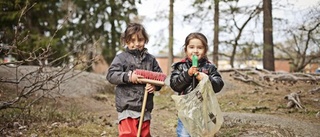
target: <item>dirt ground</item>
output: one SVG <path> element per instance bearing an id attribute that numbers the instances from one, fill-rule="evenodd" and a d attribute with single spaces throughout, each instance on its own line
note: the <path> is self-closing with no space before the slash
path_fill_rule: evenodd
<path id="1" fill-rule="evenodd" d="M 312 89 L 319 87 L 320 81 L 314 83 L 302 82 L 298 82 L 294 84 L 286 83 L 270 83 L 265 88 L 251 83 L 247 83 L 236 80 L 232 77 L 232 72 L 222 72 L 223 79 L 226 85 L 220 93 L 216 94 L 222 111 L 224 115 L 224 122 L 220 130 L 216 135 L 223 137 L 227 136 L 248 137 L 260 136 L 265 137 L 315 137 L 320 135 L 320 103 L 320 92 L 312 93 L 308 92 Z M 113 88 L 105 79 L 105 76 L 101 75 L 84 72 L 61 85 L 62 92 L 63 96 L 59 98 L 60 105 L 61 109 L 71 105 L 75 106 L 91 117 L 103 127 L 101 131 L 101 136 L 112 137 L 117 135 L 117 114 L 115 110 Z M 155 102 L 155 107 L 152 113 L 151 129 L 153 137 L 169 137 L 176 136 L 175 132 L 177 121 L 177 115 L 173 100 L 171 99 L 172 91 L 165 86 L 160 92 L 157 92 L 154 98 Z M 303 106 L 303 109 L 291 108 L 286 108 L 288 101 L 283 97 L 294 92 L 298 92 Z M 0 69 L 0 76 L 4 77 L 6 75 L 10 77 L 8 69 Z"/>

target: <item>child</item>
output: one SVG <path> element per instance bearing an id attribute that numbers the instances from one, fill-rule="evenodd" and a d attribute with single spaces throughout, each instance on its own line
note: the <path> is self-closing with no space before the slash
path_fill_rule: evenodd
<path id="1" fill-rule="evenodd" d="M 208 50 L 208 46 L 206 37 L 201 33 L 191 33 L 185 38 L 184 50 L 186 54 L 186 58 L 183 60 L 172 65 L 173 71 L 172 69 L 170 80 L 170 87 L 176 92 L 180 95 L 185 95 L 191 92 L 193 88 L 193 76 L 195 79 L 195 85 L 197 85 L 204 75 L 208 75 L 215 93 L 220 92 L 224 85 L 223 81 L 220 74 L 219 74 L 215 65 L 209 62 L 206 55 Z M 190 136 L 184 127 L 180 119 L 178 119 L 178 123 L 176 131 L 178 137 L 188 137 Z M 192 56 L 194 53 L 198 58 L 198 67 L 192 66 Z"/>
<path id="2" fill-rule="evenodd" d="M 116 109 L 118 113 L 118 117 L 119 125 L 118 124 L 119 137 L 135 137 L 137 136 L 139 120 L 141 113 L 143 99 L 145 87 L 149 93 L 148 94 L 145 113 L 144 118 L 144 122 L 142 123 L 141 134 L 142 137 L 151 137 L 150 130 L 151 112 L 153 108 L 153 92 L 161 89 L 161 87 L 148 84 L 143 84 L 137 79 L 143 76 L 135 74 L 135 69 L 142 69 L 157 72 L 162 72 L 154 56 L 148 53 L 146 47 L 145 49 L 145 44 L 148 43 L 148 36 L 144 27 L 140 24 L 134 23 L 130 23 L 121 37 L 121 42 L 127 46 L 124 52 L 117 55 L 113 60 L 111 64 L 106 77 L 109 82 L 116 85 L 115 90 Z"/>

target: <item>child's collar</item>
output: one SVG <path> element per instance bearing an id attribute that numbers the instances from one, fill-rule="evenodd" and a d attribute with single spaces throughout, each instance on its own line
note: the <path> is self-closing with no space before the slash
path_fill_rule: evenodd
<path id="1" fill-rule="evenodd" d="M 145 53 L 147 53 L 147 48 L 142 49 L 141 51 L 137 49 L 130 50 L 127 46 L 126 51 L 134 55 L 138 55 L 136 56 L 140 55 L 141 56 Z"/>

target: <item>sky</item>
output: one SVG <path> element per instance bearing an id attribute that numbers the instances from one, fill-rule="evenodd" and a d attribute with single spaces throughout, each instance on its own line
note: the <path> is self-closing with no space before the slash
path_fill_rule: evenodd
<path id="1" fill-rule="evenodd" d="M 148 51 L 152 54 L 157 55 L 162 50 L 168 50 L 162 47 L 168 44 L 168 20 L 153 20 L 158 17 L 157 13 L 162 12 L 169 13 L 169 0 L 142 0 L 142 4 L 138 6 L 138 11 L 140 16 L 145 16 L 145 20 L 143 23 L 150 37 L 150 42 L 145 46 L 149 49 Z M 197 31 L 197 25 L 181 21 L 183 20 L 181 15 L 184 15 L 189 12 L 189 13 L 193 11 L 192 7 L 190 7 L 190 1 L 180 0 L 175 0 L 174 7 L 174 12 L 175 16 L 174 21 L 174 54 L 177 54 L 182 51 L 182 47 L 184 43 L 184 40 L 187 35 L 192 32 Z M 273 9 L 273 17 L 277 17 L 286 18 L 293 21 L 297 20 L 297 18 L 302 18 L 302 13 L 298 12 L 304 9 L 306 9 L 320 2 L 320 0 L 273 0 L 273 3 L 284 4 L 293 4 L 294 8 L 276 7 L 272 7 L 278 9 Z M 240 0 L 238 5 L 257 5 L 261 0 Z M 209 45 L 213 45 L 209 41 L 212 41 L 211 35 L 213 35 L 212 26 L 208 26 L 209 30 L 201 32 L 208 36 Z M 257 41 L 261 41 L 262 39 L 257 39 Z M 157 46 L 153 46 L 156 44 Z"/>

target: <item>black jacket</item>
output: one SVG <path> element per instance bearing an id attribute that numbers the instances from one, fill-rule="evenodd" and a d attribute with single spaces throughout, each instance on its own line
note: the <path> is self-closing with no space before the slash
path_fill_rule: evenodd
<path id="1" fill-rule="evenodd" d="M 127 50 L 117 55 L 113 60 L 110 66 L 106 77 L 109 82 L 116 85 L 115 89 L 116 103 L 116 108 L 118 112 L 122 112 L 124 110 L 131 110 L 140 112 L 142 107 L 143 97 L 145 89 L 146 84 L 138 84 L 128 83 L 129 79 L 128 72 L 136 69 L 140 69 L 152 71 L 157 72 L 162 72 L 161 68 L 159 67 L 158 63 L 153 55 L 149 54 L 145 48 L 143 51 L 135 50 L 131 50 L 125 49 Z M 153 108 L 153 98 L 154 94 L 149 93 L 147 100 L 146 109 L 151 112 Z M 156 85 L 156 90 L 160 90 L 162 88 Z"/>
<path id="2" fill-rule="evenodd" d="M 182 60 L 182 61 L 175 63 L 172 65 L 172 69 L 170 81 L 170 86 L 176 93 L 177 91 L 179 95 L 184 95 L 189 93 L 192 89 L 192 76 L 188 76 L 188 70 L 192 65 L 192 61 L 187 59 Z M 198 65 L 199 72 L 202 72 L 208 75 L 212 85 L 214 92 L 217 93 L 223 88 L 224 84 L 224 83 L 220 74 L 219 74 L 215 65 L 211 63 L 206 59 L 200 59 Z M 196 79 L 196 86 L 199 82 L 198 79 L 197 81 Z"/>

